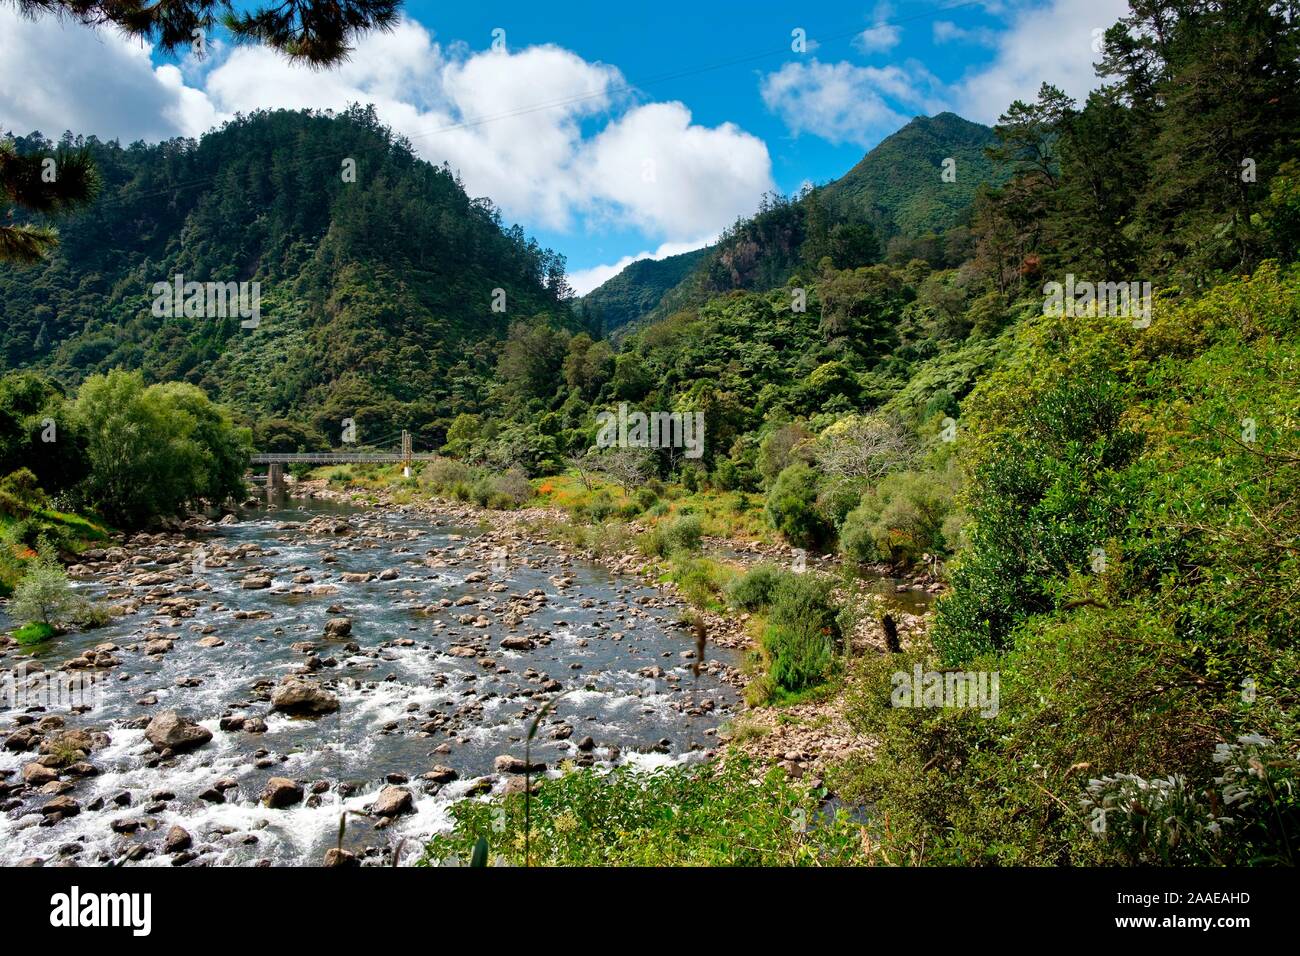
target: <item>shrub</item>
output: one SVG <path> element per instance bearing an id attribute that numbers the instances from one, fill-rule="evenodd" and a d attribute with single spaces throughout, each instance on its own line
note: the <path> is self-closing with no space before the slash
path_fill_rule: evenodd
<path id="1" fill-rule="evenodd" d="M 18 516 L 47 508 L 49 504 L 47 497 L 38 485 L 37 478 L 30 469 L 23 467 L 12 472 L 0 480 L 0 509 L 11 515 Z"/>
<path id="2" fill-rule="evenodd" d="M 72 623 L 81 608 L 82 603 L 72 591 L 64 571 L 54 560 L 47 558 L 38 558 L 32 560 L 15 590 L 10 607 L 10 615 L 15 619 L 55 628 L 60 624 Z"/>
<path id="3" fill-rule="evenodd" d="M 769 491 L 766 506 L 766 513 L 772 526 L 794 545 L 811 547 L 825 540 L 829 534 L 827 522 L 817 507 L 819 478 L 807 464 L 795 463 L 781 472 Z"/>
<path id="4" fill-rule="evenodd" d="M 1053 363 L 1039 357 L 994 375 L 976 390 L 968 433 L 980 430 L 972 457 L 973 479 L 966 492 L 971 514 L 970 546 L 949 573 L 955 592 L 939 603 L 932 637 L 946 663 L 955 663 L 987 650 L 1005 648 L 1016 623 L 1053 605 L 1051 579 L 1089 568 L 1090 553 L 1122 531 L 1141 487 L 1125 470 L 1143 446 L 1140 435 L 1120 422 L 1129 389 L 1118 369 L 1127 358 L 1114 347 L 1114 329 L 1101 336 L 1076 330 L 1077 343 Z"/>
<path id="5" fill-rule="evenodd" d="M 527 477 L 521 469 L 511 469 L 503 475 L 498 477 L 495 482 L 495 490 L 500 497 L 516 507 L 521 506 L 530 500 L 534 494 L 533 488 Z"/>
<path id="6" fill-rule="evenodd" d="M 439 457 L 426 462 L 420 476 L 421 480 L 436 494 L 451 494 L 457 486 L 468 486 L 472 479 L 471 470 L 468 466 L 454 459 Z"/>
<path id="7" fill-rule="evenodd" d="M 818 805 L 820 793 L 790 784 L 779 769 L 764 773 L 742 757 L 719 765 L 676 766 L 647 772 L 624 766 L 606 774 L 582 769 L 543 781 L 531 800 L 529 834 L 530 860 L 524 861 L 525 808 L 521 793 L 485 802 L 468 798 L 451 806 L 453 829 L 430 840 L 419 865 L 437 865 L 452 858 L 468 861 L 478 840 L 486 839 L 491 855 L 503 854 L 507 863 L 562 866 L 779 865 L 849 865 L 862 863 L 860 828 L 846 811 L 826 813 Z M 795 828 L 790 821 L 803 818 L 816 825 Z"/>
<path id="8" fill-rule="evenodd" d="M 13 635 L 18 644 L 23 646 L 39 643 L 52 637 L 57 633 L 54 627 L 48 624 L 40 623 L 30 623 L 24 625 L 16 630 Z"/>
<path id="9" fill-rule="evenodd" d="M 728 600 L 733 606 L 748 611 L 755 611 L 766 607 L 771 603 L 774 591 L 779 581 L 788 573 L 770 564 L 759 564 L 734 580 L 727 589 Z"/>
<path id="10" fill-rule="evenodd" d="M 644 554 L 664 557 L 677 553 L 687 554 L 699 550 L 702 539 L 702 527 L 699 517 L 691 514 L 683 514 L 676 517 L 662 521 L 643 537 L 641 548 Z"/>
<path id="11" fill-rule="evenodd" d="M 661 527 L 665 551 L 669 554 L 680 551 L 699 551 L 702 539 L 702 528 L 700 518 L 694 515 L 683 515 L 664 523 Z"/>
<path id="12" fill-rule="evenodd" d="M 848 515 L 840 532 L 841 551 L 848 557 L 865 562 L 882 560 L 904 566 L 917 560 L 925 553 L 948 553 L 956 542 L 948 542 L 944 536 L 945 523 L 953 507 L 953 486 L 937 474 L 907 472 L 889 476 L 863 495 L 859 506 Z"/>
<path id="13" fill-rule="evenodd" d="M 786 574 L 779 579 L 772 591 L 771 606 L 761 638 L 762 648 L 768 664 L 767 675 L 775 692 L 796 693 L 823 682 L 829 674 L 840 635 L 836 608 L 831 599 L 832 581 L 809 574 Z"/>
<path id="14" fill-rule="evenodd" d="M 670 577 L 677 585 L 684 599 L 693 606 L 709 610 L 722 610 L 720 597 L 724 590 L 726 581 L 730 573 L 723 565 L 706 558 L 686 558 L 677 561 Z"/>

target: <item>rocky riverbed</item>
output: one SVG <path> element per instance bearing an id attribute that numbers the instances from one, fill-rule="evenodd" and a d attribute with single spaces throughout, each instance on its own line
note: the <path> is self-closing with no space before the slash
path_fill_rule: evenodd
<path id="1" fill-rule="evenodd" d="M 336 845 L 340 814 L 349 811 L 342 853 L 329 853 L 329 863 L 389 862 L 398 846 L 415 855 L 421 839 L 447 824 L 447 806 L 457 798 L 523 786 L 526 728 L 545 701 L 565 695 L 542 723 L 531 750 L 535 773 L 554 773 L 558 763 L 647 766 L 707 758 L 716 746 L 718 729 L 739 706 L 741 626 L 719 621 L 696 677 L 694 637 L 680 624 L 680 604 L 646 582 L 503 525 L 483 527 L 469 510 L 355 506 L 331 493 L 303 489 L 313 496 L 242 511 L 216 522 L 196 519 L 174 533 L 137 535 L 113 547 L 85 553 L 70 573 L 82 591 L 114 607 L 108 627 L 57 638 L 35 648 L 0 646 L 0 739 L 0 863 L 204 865 L 316 864 Z M 51 705 L 50 689 L 76 678 L 92 689 L 75 707 Z"/>

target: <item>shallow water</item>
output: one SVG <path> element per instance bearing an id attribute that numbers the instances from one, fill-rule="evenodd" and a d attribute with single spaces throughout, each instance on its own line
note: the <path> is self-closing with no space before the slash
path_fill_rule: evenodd
<path id="1" fill-rule="evenodd" d="M 65 635 L 34 651 L 9 651 L 0 663 L 8 671 L 30 657 L 53 671 L 62 662 L 104 642 L 120 645 L 94 710 L 83 715 L 61 712 L 70 727 L 105 729 L 112 743 L 90 757 L 99 774 L 73 782 L 81 813 L 46 827 L 38 808 L 52 796 L 31 791 L 12 793 L 0 818 L 0 864 L 36 857 L 85 865 L 121 861 L 136 843 L 148 847 L 139 864 L 169 865 L 173 859 L 161 852 L 162 837 L 174 823 L 191 832 L 200 864 L 316 864 L 336 841 L 340 809 L 363 810 L 394 773 L 409 776 L 415 809 L 381 831 L 370 818 L 352 818 L 344 845 L 375 860 L 404 838 L 407 856 L 418 851 L 419 839 L 447 825 L 447 806 L 491 774 L 497 754 L 523 756 L 526 727 L 541 704 L 558 693 L 541 689 L 546 679 L 559 681 L 566 692 L 533 741 L 533 757 L 554 769 L 561 760 L 580 758 L 577 742 L 590 735 L 595 763 L 651 766 L 702 758 L 737 701 L 737 690 L 717 673 L 693 679 L 687 654 L 695 643 L 654 590 L 538 545 L 490 558 L 473 540 L 482 533 L 413 512 L 363 511 L 333 503 L 295 501 L 247 513 L 201 539 L 210 560 L 196 567 L 188 554 L 177 564 L 145 563 L 117 577 L 168 570 L 178 575 L 166 589 L 202 602 L 193 617 L 173 618 L 152 606 L 86 634 Z M 305 640 L 325 664 L 310 675 L 338 696 L 340 710 L 316 720 L 276 714 L 252 687 L 260 678 L 274 681 L 303 667 L 309 653 L 289 646 Z M 159 764 L 141 728 L 123 726 L 171 708 L 193 717 L 214 733 L 212 742 Z M 303 782 L 309 800 L 288 809 L 267 809 L 258 798 L 272 775 Z M 545 593 L 546 604 L 511 629 L 503 619 L 508 598 L 535 590 Z M 321 635 L 332 604 L 350 618 L 358 654 Z M 109 601 L 146 595 L 151 586 L 128 588 L 101 575 L 78 586 Z M 312 535 L 282 523 L 306 521 L 320 514 L 348 521 L 353 533 Z M 264 717 L 266 733 L 219 730 L 221 716 Z M 0 763 L 13 784 L 36 754 L 4 751 Z M 439 788 L 416 778 L 436 765 L 450 766 L 460 778 Z M 395 580 L 341 583 L 342 573 L 397 570 Z M 521 635 L 550 640 L 525 651 L 502 650 L 501 638 Z M 271 589 L 244 590 L 240 580 L 259 568 L 274 576 Z M 0 695 L 0 726 L 10 730 L 22 709 Z M 220 804 L 199 798 L 223 777 L 235 781 Z M 176 640 L 170 653 L 145 655 L 143 642 L 160 636 Z M 710 647 L 705 659 L 729 667 L 739 664 L 737 652 Z M 334 594 L 292 593 L 295 574 L 314 579 L 297 590 L 336 585 Z M 426 612 L 428 605 L 464 595 L 480 603 Z M 243 545 L 264 549 L 219 566 L 222 554 Z M 484 650 L 472 657 L 451 656 L 452 645 L 472 642 Z M 491 617 L 487 629 L 459 623 L 465 613 Z M 133 834 L 112 833 L 113 821 L 143 821 Z M 197 646 L 206 631 L 226 642 L 219 648 Z M 270 620 L 235 619 L 236 612 L 271 612 Z M 665 673 L 657 678 L 637 673 L 657 664 Z M 504 776 L 490 780 L 499 792 Z"/>

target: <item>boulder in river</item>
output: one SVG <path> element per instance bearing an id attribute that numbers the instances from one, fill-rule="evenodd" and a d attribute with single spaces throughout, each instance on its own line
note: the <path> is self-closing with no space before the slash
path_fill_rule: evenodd
<path id="1" fill-rule="evenodd" d="M 168 831 L 163 843 L 163 850 L 167 853 L 175 853 L 188 849 L 192 843 L 192 837 L 185 829 L 177 825 L 173 825 Z"/>
<path id="2" fill-rule="evenodd" d="M 57 780 L 59 775 L 55 770 L 38 763 L 33 762 L 25 765 L 22 770 L 23 779 L 29 786 L 36 787 Z"/>
<path id="3" fill-rule="evenodd" d="M 281 777 L 272 777 L 267 782 L 262 794 L 262 801 L 269 808 L 284 808 L 301 802 L 303 798 L 303 788 L 293 780 Z"/>
<path id="4" fill-rule="evenodd" d="M 337 618 L 333 618 L 327 621 L 324 628 L 324 637 L 327 639 L 336 639 L 340 640 L 345 639 L 350 635 L 352 628 L 352 623 L 350 619 L 346 617 L 341 617 Z"/>
<path id="5" fill-rule="evenodd" d="M 271 704 L 275 710 L 296 715 L 319 715 L 338 711 L 339 705 L 337 697 L 322 688 L 315 682 L 292 676 L 285 679 L 272 691 Z"/>
<path id="6" fill-rule="evenodd" d="M 500 773 L 522 774 L 526 771 L 534 773 L 546 771 L 546 764 L 542 762 L 536 762 L 530 765 L 521 758 L 511 755 L 503 754 L 497 756 L 494 761 L 494 770 Z"/>
<path id="7" fill-rule="evenodd" d="M 395 786 L 386 786 L 380 792 L 375 802 L 371 808 L 371 813 L 383 817 L 394 817 L 411 810 L 413 801 L 411 791 L 403 787 Z"/>
<path id="8" fill-rule="evenodd" d="M 212 739 L 212 733 L 192 720 L 179 714 L 175 711 L 166 711 L 153 718 L 149 723 L 145 731 L 145 736 L 157 751 L 171 750 L 178 753 L 199 747 Z"/>
<path id="9" fill-rule="evenodd" d="M 270 588 L 272 584 L 272 577 L 268 574 L 250 574 L 242 579 L 240 583 L 242 589 L 253 590 Z"/>

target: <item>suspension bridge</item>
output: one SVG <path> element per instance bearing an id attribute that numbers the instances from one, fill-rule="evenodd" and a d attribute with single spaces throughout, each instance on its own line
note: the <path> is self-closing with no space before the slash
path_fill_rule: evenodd
<path id="1" fill-rule="evenodd" d="M 267 468 L 266 484 L 269 489 L 279 489 L 283 484 L 285 465 L 303 464 L 402 463 L 405 473 L 409 478 L 412 462 L 430 460 L 438 456 L 432 452 L 416 452 L 411 433 L 407 430 L 401 430 L 399 447 L 390 451 L 360 450 L 335 450 L 316 452 L 254 452 L 250 457 L 250 464 L 255 467 L 263 466 Z M 366 446 L 370 449 L 381 446 L 399 436 L 395 433 Z"/>

